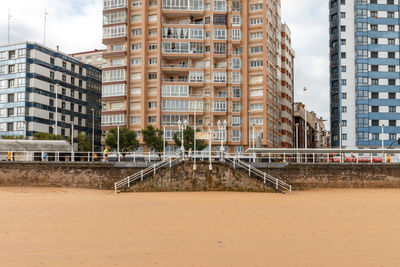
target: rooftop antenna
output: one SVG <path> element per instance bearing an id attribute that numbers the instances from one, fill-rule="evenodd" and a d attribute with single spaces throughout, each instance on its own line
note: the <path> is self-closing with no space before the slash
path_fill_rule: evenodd
<path id="1" fill-rule="evenodd" d="M 8 44 L 10 44 L 10 35 L 11 17 L 12 19 L 11 13 L 9 8 L 8 17 Z"/>
<path id="2" fill-rule="evenodd" d="M 44 21 L 44 28 L 43 41 L 43 45 L 45 45 L 46 39 L 46 29 L 47 15 L 48 15 L 47 11 L 47 7 L 45 6 Z"/>

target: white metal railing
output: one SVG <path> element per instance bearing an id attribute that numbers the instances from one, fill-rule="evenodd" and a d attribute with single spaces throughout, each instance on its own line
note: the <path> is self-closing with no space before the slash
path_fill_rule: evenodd
<path id="1" fill-rule="evenodd" d="M 133 184 L 139 180 L 143 182 L 144 178 L 150 174 L 155 175 L 157 171 L 158 170 L 163 168 L 167 166 L 172 167 L 172 165 L 176 163 L 181 161 L 181 157 L 168 157 L 163 160 L 148 167 L 147 168 L 127 177 L 119 181 L 114 183 L 114 187 L 115 193 L 120 189 L 125 188 L 130 188 Z"/>
<path id="2" fill-rule="evenodd" d="M 0 151 L 0 161 L 30 162 L 101 162 L 99 161 L 107 162 L 142 162 L 146 163 L 149 162 L 160 161 L 163 157 L 163 153 L 135 152 L 120 152 L 119 154 L 116 152 L 110 152 L 106 153 L 102 152 L 90 152 L 66 151 L 33 151 L 11 150 L 9 151 Z"/>
<path id="3" fill-rule="evenodd" d="M 230 154 L 230 157 L 235 157 L 246 163 L 255 164 L 279 163 L 290 164 L 382 164 L 400 164 L 400 149 L 386 149 L 383 151 L 379 149 L 369 150 L 362 149 L 357 153 L 344 150 L 340 153 L 338 149 L 334 150 L 328 150 L 308 149 L 306 153 L 300 150 L 297 154 L 294 149 L 269 149 L 264 152 L 253 152 L 249 150 L 245 152 Z M 86 152 L 70 151 L 48 151 L 44 150 L 30 151 L 16 150 L 4 151 L 0 151 L 0 161 L 33 162 L 98 162 L 122 162 L 145 163 L 156 162 L 160 161 L 165 157 L 177 155 L 179 148 L 175 153 L 165 153 L 141 152 L 121 152 L 109 151 L 106 156 L 105 151 Z M 208 160 L 209 151 L 196 151 L 196 155 L 200 155 L 201 159 Z M 219 138 L 213 139 L 213 147 L 219 145 Z M 194 108 L 188 106 L 187 110 L 181 112 L 193 111 Z M 240 141 L 241 139 L 232 137 L 231 141 Z M 218 155 L 219 151 L 212 151 L 212 155 Z M 196 111 L 201 112 L 204 110 L 198 107 Z M 166 140 L 172 142 L 172 136 Z"/>
<path id="4" fill-rule="evenodd" d="M 258 169 L 251 165 L 240 160 L 239 158 L 235 157 L 232 158 L 228 153 L 225 153 L 224 159 L 231 163 L 231 165 L 232 163 L 234 168 L 239 167 L 248 171 L 249 176 L 253 175 L 257 177 L 262 179 L 265 185 L 268 182 L 272 183 L 275 187 L 276 190 L 283 189 L 290 192 L 292 191 L 292 186 L 286 183 L 281 180 L 274 177 Z"/>

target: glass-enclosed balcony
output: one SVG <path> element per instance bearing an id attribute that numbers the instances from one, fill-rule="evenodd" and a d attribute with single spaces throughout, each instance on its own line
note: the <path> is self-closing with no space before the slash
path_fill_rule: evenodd
<path id="1" fill-rule="evenodd" d="M 121 8 L 125 8 L 127 5 L 127 0 L 104 0 L 103 3 L 103 9 L 106 10 Z"/>
<path id="2" fill-rule="evenodd" d="M 165 10 L 173 10 L 192 11 L 203 11 L 204 9 L 204 0 L 163 0 L 162 3 L 162 9 Z"/>
<path id="3" fill-rule="evenodd" d="M 204 52 L 204 47 L 203 43 L 193 42 L 187 43 L 189 42 L 163 42 L 162 47 L 162 52 L 164 53 L 185 54 L 203 54 Z"/>

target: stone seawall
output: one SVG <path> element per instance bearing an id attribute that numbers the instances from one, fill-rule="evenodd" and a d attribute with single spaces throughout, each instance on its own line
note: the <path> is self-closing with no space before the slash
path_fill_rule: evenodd
<path id="1" fill-rule="evenodd" d="M 118 167 L 110 163 L 36 163 L 0 162 L 0 186 L 16 186 L 73 187 L 100 189 L 113 189 L 114 182 L 143 169 L 139 167 Z M 389 165 L 373 164 L 358 165 L 344 164 L 328 164 L 300 165 L 294 164 L 279 168 L 275 167 L 262 168 L 262 170 L 292 185 L 294 190 L 303 190 L 317 188 L 400 188 L 400 164 Z M 197 172 L 193 173 L 191 163 L 184 164 L 163 170 L 154 177 L 150 177 L 143 183 L 136 185 L 132 190 L 137 191 L 201 191 L 208 190 L 253 191 L 262 192 L 270 190 L 262 184 L 248 177 L 246 171 L 234 170 L 223 164 L 213 164 L 214 168 L 212 172 L 208 171 L 208 164 L 199 164 Z"/>
<path id="2" fill-rule="evenodd" d="M 107 163 L 52 163 L 48 162 L 40 163 L 36 163 L 0 162 L 0 186 L 29 186 L 52 187 L 73 187 L 82 188 L 105 189 L 113 189 L 115 182 L 144 168 L 131 167 L 117 168 L 113 164 Z"/>
<path id="3" fill-rule="evenodd" d="M 301 190 L 317 188 L 400 188 L 400 164 L 312 164 L 308 165 L 292 164 L 282 168 L 262 168 L 262 170 L 270 174 L 291 184 L 296 190 Z"/>

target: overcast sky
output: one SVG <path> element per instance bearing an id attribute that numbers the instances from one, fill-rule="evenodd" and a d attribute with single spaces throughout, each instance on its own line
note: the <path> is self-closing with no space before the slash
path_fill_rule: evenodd
<path id="1" fill-rule="evenodd" d="M 48 13 L 47 19 L 46 44 L 54 49 L 58 44 L 61 50 L 67 53 L 78 52 L 102 48 L 101 38 L 102 34 L 102 0 L 1 0 L 0 17 L 0 44 L 7 43 L 8 8 L 11 12 L 11 42 L 18 42 L 28 40 L 43 43 L 44 21 L 45 6 Z M 329 73 L 328 18 L 328 1 L 316 0 L 282 0 L 282 20 L 288 24 L 292 33 L 292 44 L 296 53 L 295 66 L 295 101 L 304 101 L 303 87 L 307 87 L 307 106 L 325 119 L 329 119 Z"/>

